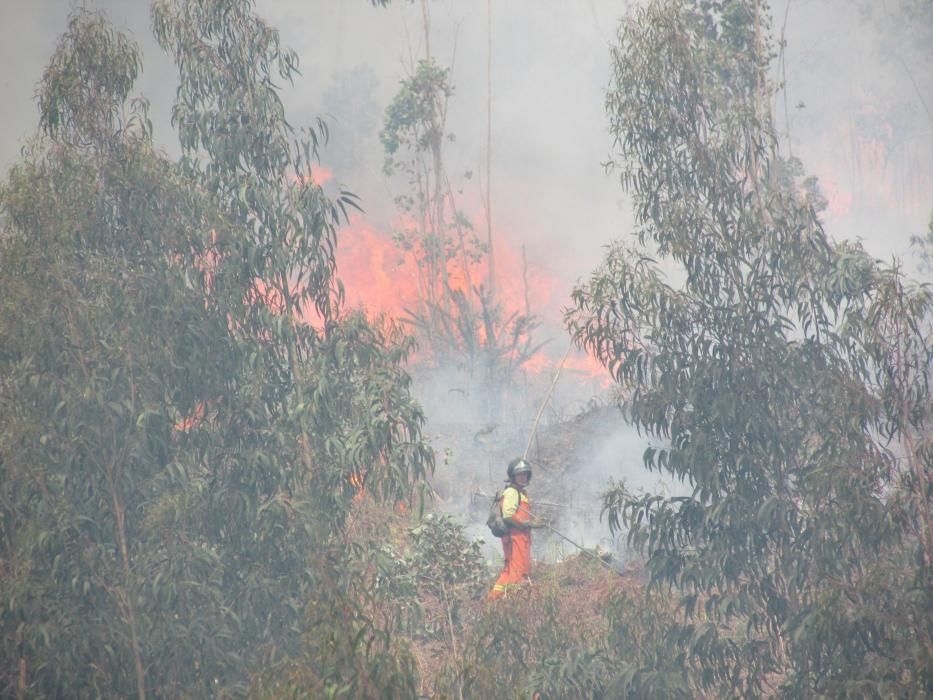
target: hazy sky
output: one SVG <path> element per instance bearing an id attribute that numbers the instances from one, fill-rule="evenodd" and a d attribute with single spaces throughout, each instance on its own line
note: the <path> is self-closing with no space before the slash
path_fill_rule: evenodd
<path id="1" fill-rule="evenodd" d="M 933 19 L 929 0 L 791 0 L 774 4 L 775 35 L 785 31 L 787 42 L 783 74 L 789 89 L 776 103 L 777 123 L 808 171 L 819 176 L 831 203 L 826 227 L 835 238 L 860 237 L 875 256 L 909 255 L 909 238 L 926 230 L 933 199 L 933 27 L 916 25 Z M 555 270 L 564 290 L 599 262 L 604 244 L 629 230 L 623 195 L 614 177 L 603 169 L 611 148 L 603 102 L 610 71 L 609 47 L 627 2 L 602 0 L 492 0 L 493 218 L 498 237 L 513 249 L 525 245 L 530 267 Z M 374 8 L 368 0 L 258 0 L 258 11 L 282 32 L 282 40 L 300 53 L 303 76 L 285 96 L 294 122 L 307 123 L 328 109 L 325 96 L 337 77 L 355 70 L 373 82 L 353 114 L 335 114 L 334 141 L 345 151 L 352 145 L 358 157 L 351 170 L 335 176 L 362 197 L 373 225 L 388 227 L 395 188 L 381 173 L 382 155 L 378 140 L 383 111 L 423 46 L 420 3 L 397 0 L 387 8 Z M 480 189 L 485 172 L 486 116 L 487 0 L 438 0 L 431 2 L 432 50 L 438 62 L 451 66 L 456 93 L 449 105 L 449 130 L 457 136 L 447 151 L 447 164 L 456 187 L 463 187 L 465 207 L 481 220 Z M 0 164 L 5 170 L 16 158 L 23 140 L 36 126 L 33 92 L 58 35 L 65 30 L 68 0 L 0 0 L 0 57 L 2 64 Z M 169 59 L 159 54 L 149 33 L 147 0 L 85 0 L 87 7 L 103 8 L 118 27 L 130 32 L 144 48 L 145 72 L 138 89 L 152 99 L 158 142 L 170 152 L 175 148 L 167 117 L 176 79 Z M 352 130 L 359 123 L 370 124 L 365 132 Z"/>

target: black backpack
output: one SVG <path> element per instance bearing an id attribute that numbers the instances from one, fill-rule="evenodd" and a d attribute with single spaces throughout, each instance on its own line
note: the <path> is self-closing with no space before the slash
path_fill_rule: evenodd
<path id="1" fill-rule="evenodd" d="M 502 502 L 504 491 L 495 495 L 490 506 L 489 513 L 486 523 L 490 530 L 494 536 L 500 538 L 510 533 L 510 527 L 504 520 L 502 514 Z"/>

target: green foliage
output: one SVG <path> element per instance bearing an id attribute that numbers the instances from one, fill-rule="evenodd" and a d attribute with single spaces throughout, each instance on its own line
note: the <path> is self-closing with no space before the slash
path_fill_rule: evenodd
<path id="1" fill-rule="evenodd" d="M 675 608 L 669 595 L 659 591 L 647 593 L 622 591 L 611 599 L 606 609 L 610 628 L 606 643 L 613 657 L 612 674 L 606 685 L 608 697 L 650 697 L 693 698 L 701 692 L 697 684 L 690 683 L 689 660 L 698 646 L 689 644 L 701 635 L 691 635 L 691 628 L 680 628 L 674 614 Z M 705 631 L 706 625 L 699 625 L 701 631 Z"/>
<path id="2" fill-rule="evenodd" d="M 480 597 L 488 584 L 488 572 L 480 550 L 481 540 L 468 541 L 463 528 L 451 516 L 428 514 L 414 528 L 409 528 L 404 543 L 396 547 L 384 545 L 375 558 L 379 567 L 377 587 L 384 599 L 392 602 L 395 617 L 412 639 L 423 641 L 436 640 L 450 646 L 450 653 L 457 654 L 455 639 L 464 624 L 463 611 L 465 604 Z"/>
<path id="3" fill-rule="evenodd" d="M 690 684 L 684 661 L 689 657 L 687 638 L 681 638 L 671 598 L 659 592 L 645 596 L 622 587 L 601 604 L 595 601 L 593 613 L 603 616 L 598 630 L 584 629 L 586 622 L 560 609 L 568 593 L 544 581 L 544 590 L 526 600 L 505 601 L 481 616 L 473 628 L 461 666 L 448 668 L 444 683 L 460 682 L 465 696 L 525 698 L 536 694 L 543 699 L 572 697 L 597 699 L 654 697 L 695 698 L 700 691 Z M 586 570 L 582 584 L 573 590 L 573 596 L 590 597 L 606 573 L 588 562 L 574 565 Z M 672 654 L 667 643 L 682 650 Z M 452 685 L 447 685 L 448 695 L 453 695 Z"/>
<path id="4" fill-rule="evenodd" d="M 606 695 L 607 682 L 613 675 L 613 663 L 618 660 L 605 645 L 605 624 L 595 631 L 562 607 L 568 594 L 552 581 L 539 580 L 533 588 L 485 607 L 472 622 L 466 634 L 461 655 L 450 660 L 439 675 L 435 690 L 435 697 L 487 697 L 526 698 L 539 694 L 541 698 L 579 697 L 584 698 L 618 697 Z M 574 591 L 575 595 L 589 596 L 603 571 L 578 561 L 573 568 L 583 571 L 586 583 Z"/>
<path id="5" fill-rule="evenodd" d="M 125 36 L 114 31 L 103 17 L 76 13 L 70 17 L 68 29 L 46 69 L 39 94 L 40 126 L 49 136 L 56 136 L 76 145 L 92 146 L 107 144 L 124 126 L 122 112 L 141 67 L 141 57 L 137 46 Z M 99 71 L 100 64 L 112 67 L 107 71 Z M 151 125 L 147 124 L 147 130 L 151 132 Z"/>
<path id="6" fill-rule="evenodd" d="M 134 46 L 97 16 L 76 11 L 39 89 L 44 131 L 0 189 L 0 277 L 5 294 L 0 306 L 0 426 L 0 620 L 1 692 L 12 695 L 98 697 L 235 695 L 245 693 L 248 674 L 260 664 L 299 653 L 306 628 L 304 612 L 315 601 L 327 603 L 333 581 L 313 552 L 328 552 L 342 532 L 360 482 L 376 498 L 395 504 L 430 471 L 434 456 L 420 438 L 423 417 L 402 366 L 412 342 L 393 324 L 341 313 L 333 253 L 339 220 L 354 200 L 347 193 L 330 202 L 307 176 L 321 132 L 296 133 L 286 121 L 272 78 L 288 79 L 297 66 L 294 55 L 279 48 L 277 34 L 253 15 L 251 2 L 156 2 L 153 12 L 156 36 L 177 60 L 182 81 L 174 115 L 185 155 L 175 164 L 153 149 L 143 103 L 125 104 L 141 61 Z M 344 638 L 341 649 L 400 682 L 410 677 L 402 655 L 395 660 L 390 628 L 358 616 L 353 624 L 385 641 L 381 652 Z"/>
<path id="7" fill-rule="evenodd" d="M 315 595 L 305 615 L 306 631 L 302 648 L 284 657 L 268 658 L 265 667 L 253 677 L 251 694 L 260 697 L 415 697 L 415 681 L 425 682 L 415 670 L 411 644 L 431 645 L 456 658 L 458 651 L 456 640 L 464 630 L 463 606 L 476 597 L 488 576 L 479 549 L 480 543 L 467 541 L 462 527 L 450 517 L 430 514 L 400 534 L 398 517 L 389 517 L 370 500 L 363 498 L 353 516 L 359 521 L 345 544 L 327 549 L 314 557 L 313 568 L 320 594 Z M 389 528 L 374 528 L 373 517 Z"/>
<path id="8" fill-rule="evenodd" d="M 433 59 L 421 59 L 418 64 L 414 75 L 402 81 L 401 87 L 386 111 L 384 128 L 379 135 L 386 153 L 385 170 L 388 175 L 400 168 L 410 174 L 414 174 L 418 158 L 425 153 L 434 154 L 438 151 L 445 136 L 444 129 L 446 121 L 447 101 L 455 93 L 449 81 L 449 69 L 438 66 Z M 408 160 L 399 161 L 400 157 Z"/>
<path id="9" fill-rule="evenodd" d="M 318 582 L 318 590 L 305 615 L 307 627 L 302 648 L 298 653 L 283 659 L 271 659 L 253 680 L 249 696 L 260 698 L 404 698 L 416 696 L 416 673 L 414 659 L 398 633 L 398 619 L 384 589 L 374 585 L 371 571 L 359 566 L 358 557 L 374 554 L 363 547 L 346 552 L 335 548 L 315 555 L 312 563 Z"/>
<path id="10" fill-rule="evenodd" d="M 421 582 L 421 586 L 435 595 L 442 595 L 448 587 L 466 585 L 474 595 L 485 585 L 487 573 L 481 550 L 482 540 L 467 541 L 462 524 L 458 524 L 452 516 L 428 514 L 420 524 L 409 531 L 411 542 L 410 552 L 406 558 L 407 567 L 414 577 Z"/>
<path id="11" fill-rule="evenodd" d="M 574 293 L 568 321 L 576 337 L 606 364 L 627 394 L 626 411 L 632 422 L 657 441 L 644 455 L 644 465 L 683 480 L 690 490 L 685 496 L 636 496 L 614 486 L 604 502 L 613 529 L 627 529 L 630 544 L 646 553 L 652 589 L 676 588 L 687 621 L 657 640 L 668 656 L 682 655 L 689 674 L 678 693 L 714 692 L 750 696 L 763 695 L 776 677 L 786 695 L 912 694 L 928 686 L 929 597 L 903 594 L 928 578 L 931 556 L 928 450 L 931 340 L 930 290 L 906 284 L 899 269 L 880 266 L 856 246 L 831 243 L 816 216 L 821 198 L 796 165 L 782 161 L 765 107 L 768 103 L 766 21 L 757 2 L 652 2 L 621 25 L 607 107 L 618 152 L 620 181 L 633 197 L 638 246 L 612 245 L 602 267 Z M 882 624 L 880 598 L 906 601 Z M 907 572 L 886 581 L 867 573 L 876 566 Z M 925 640 L 918 647 L 905 644 L 905 637 Z"/>
<path id="12" fill-rule="evenodd" d="M 461 657 L 448 664 L 437 685 L 436 694 L 442 697 L 488 697 L 521 698 L 528 697 L 532 689 L 530 676 L 537 640 L 531 631 L 531 616 L 525 602 L 517 598 L 510 598 L 488 607 L 474 623 L 469 637 L 465 642 Z M 547 629 L 545 635 L 554 639 L 567 638 L 564 629 L 556 623 L 553 606 L 536 610 L 534 616 L 539 626 Z"/>

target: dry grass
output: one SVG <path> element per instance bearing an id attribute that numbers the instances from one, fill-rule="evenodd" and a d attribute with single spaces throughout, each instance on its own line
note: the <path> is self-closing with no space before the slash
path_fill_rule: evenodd
<path id="1" fill-rule="evenodd" d="M 546 605 L 556 612 L 555 627 L 566 630 L 577 640 L 597 640 L 606 636 L 608 623 L 605 612 L 610 599 L 624 591 L 639 591 L 643 586 L 641 572 L 637 570 L 620 573 L 606 569 L 587 557 L 580 555 L 556 564 L 541 564 L 537 566 L 531 584 L 502 602 L 492 602 L 476 597 L 459 598 L 454 603 L 460 613 L 452 628 L 446 623 L 445 634 L 431 639 L 412 639 L 411 644 L 421 675 L 421 692 L 424 697 L 436 697 L 434 690 L 440 675 L 453 666 L 457 666 L 465 649 L 490 613 L 500 609 L 531 635 L 536 627 L 538 614 Z M 426 619 L 446 620 L 448 605 L 446 601 L 428 596 L 421 600 Z M 534 663 L 533 649 L 528 661 Z M 451 595 L 462 595 L 462 590 Z"/>

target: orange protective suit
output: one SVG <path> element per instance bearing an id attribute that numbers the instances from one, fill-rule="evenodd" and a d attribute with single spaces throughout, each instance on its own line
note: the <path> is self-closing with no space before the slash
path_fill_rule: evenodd
<path id="1" fill-rule="evenodd" d="M 496 600 L 506 596 L 520 586 L 528 582 L 531 570 L 531 530 L 511 528 L 509 533 L 501 538 L 504 558 L 504 566 L 493 588 L 488 595 L 487 600 Z M 510 517 L 517 522 L 524 523 L 531 520 L 530 509 L 530 500 L 524 492 L 517 489 L 519 496 L 517 506 L 512 513 L 503 498 L 503 517 Z"/>

